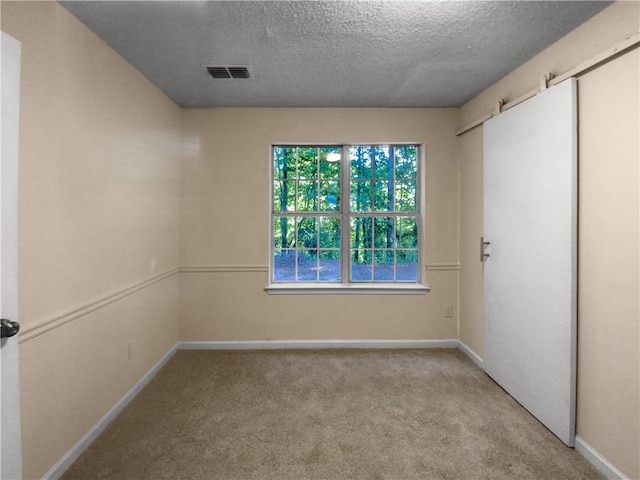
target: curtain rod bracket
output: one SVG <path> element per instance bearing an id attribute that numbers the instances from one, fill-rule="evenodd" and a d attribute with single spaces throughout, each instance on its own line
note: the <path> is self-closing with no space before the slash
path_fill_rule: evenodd
<path id="1" fill-rule="evenodd" d="M 499 115 L 502 111 L 502 109 L 505 103 L 505 100 L 503 99 L 499 99 L 495 106 L 494 113 L 494 115 Z"/>

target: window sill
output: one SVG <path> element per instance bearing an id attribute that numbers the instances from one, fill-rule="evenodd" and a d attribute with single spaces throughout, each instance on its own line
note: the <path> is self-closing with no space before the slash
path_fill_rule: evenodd
<path id="1" fill-rule="evenodd" d="M 306 284 L 284 283 L 273 283 L 266 286 L 265 290 L 268 294 L 277 295 L 418 295 L 425 294 L 430 291 L 429 287 L 425 285 L 412 283 L 408 284 L 388 283 L 366 284 Z"/>

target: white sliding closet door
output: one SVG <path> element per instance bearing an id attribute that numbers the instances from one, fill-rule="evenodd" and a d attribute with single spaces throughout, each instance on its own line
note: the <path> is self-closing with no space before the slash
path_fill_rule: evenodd
<path id="1" fill-rule="evenodd" d="M 491 243 L 484 249 L 489 255 L 484 264 L 483 364 L 488 374 L 567 445 L 574 445 L 575 421 L 577 243 L 577 85 L 574 78 L 551 88 L 491 119 L 484 124 L 484 240 Z"/>

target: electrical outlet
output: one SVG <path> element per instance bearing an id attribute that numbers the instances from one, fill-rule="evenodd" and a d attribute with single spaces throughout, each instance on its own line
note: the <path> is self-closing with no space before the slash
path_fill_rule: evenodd
<path id="1" fill-rule="evenodd" d="M 134 357 L 137 353 L 136 344 L 135 346 L 135 341 L 132 340 L 128 342 L 128 358 L 130 359 Z"/>
<path id="2" fill-rule="evenodd" d="M 444 316 L 448 318 L 453 317 L 453 313 L 454 307 L 453 309 L 453 304 L 446 304 L 444 310 Z"/>

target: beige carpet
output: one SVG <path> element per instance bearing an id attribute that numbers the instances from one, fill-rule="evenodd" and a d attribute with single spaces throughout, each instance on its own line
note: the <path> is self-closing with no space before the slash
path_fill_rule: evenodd
<path id="1" fill-rule="evenodd" d="M 249 352 L 179 351 L 176 355 L 64 475 L 65 479 L 404 479 L 589 479 L 602 478 L 575 450 L 567 448 L 458 350 L 334 350 L 330 351 L 265 351 Z"/>

